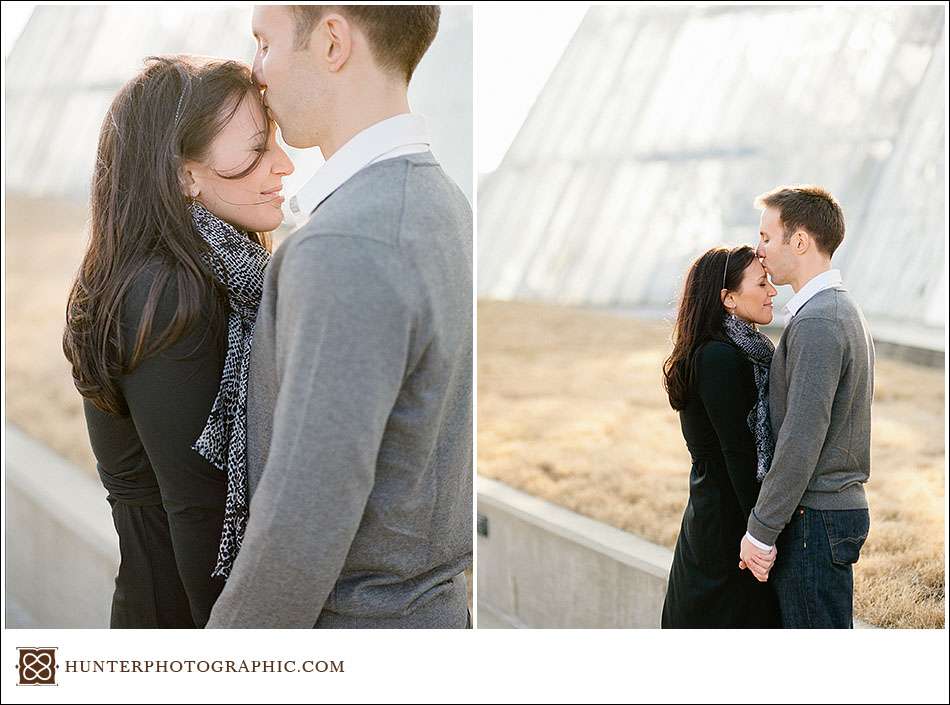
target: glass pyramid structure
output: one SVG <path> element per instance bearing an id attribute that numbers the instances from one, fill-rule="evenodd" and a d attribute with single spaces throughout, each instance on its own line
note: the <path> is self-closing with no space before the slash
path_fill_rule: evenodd
<path id="1" fill-rule="evenodd" d="M 947 308 L 945 216 L 946 182 L 947 41 L 943 7 L 675 7 L 593 7 L 585 17 L 500 166 L 479 185 L 478 295 L 504 299 L 527 299 L 655 313 L 671 311 L 689 262 L 711 245 L 757 242 L 758 212 L 752 205 L 755 195 L 782 184 L 815 183 L 827 187 L 843 203 L 848 235 L 834 260 L 879 335 L 942 347 Z M 778 305 L 791 295 L 785 286 Z"/>

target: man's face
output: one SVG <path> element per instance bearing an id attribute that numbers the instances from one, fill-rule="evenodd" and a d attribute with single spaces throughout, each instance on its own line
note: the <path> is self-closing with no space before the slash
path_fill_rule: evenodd
<path id="1" fill-rule="evenodd" d="M 327 115 L 327 107 L 324 72 L 309 48 L 297 50 L 294 46 L 295 25 L 291 9 L 281 6 L 255 6 L 252 21 L 252 30 L 258 44 L 253 64 L 253 78 L 264 90 L 264 96 L 272 118 L 279 124 L 283 140 L 292 147 L 305 148 L 317 145 L 321 128 L 320 120 Z"/>
<path id="2" fill-rule="evenodd" d="M 784 241 L 784 230 L 778 209 L 767 207 L 762 212 L 760 219 L 760 238 L 756 253 L 771 278 L 773 283 L 782 285 L 791 283 L 792 276 L 797 263 L 791 244 Z"/>

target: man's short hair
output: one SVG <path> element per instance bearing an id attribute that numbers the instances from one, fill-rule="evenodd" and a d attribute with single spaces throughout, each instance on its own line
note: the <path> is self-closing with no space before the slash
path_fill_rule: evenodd
<path id="1" fill-rule="evenodd" d="M 409 82 L 417 66 L 435 38 L 438 29 L 441 10 L 437 5 L 342 5 L 336 6 L 294 5 L 290 7 L 295 23 L 295 48 L 302 49 L 308 45 L 311 33 L 326 12 L 332 10 L 340 13 L 356 24 L 367 36 L 373 56 L 381 68 L 397 73 Z"/>
<path id="2" fill-rule="evenodd" d="M 840 205 L 828 191 L 818 186 L 804 185 L 802 186 L 783 186 L 760 195 L 755 200 L 755 206 L 761 208 L 771 207 L 778 210 L 783 228 L 783 239 L 787 243 L 796 230 L 805 230 L 815 241 L 818 248 L 828 256 L 832 256 L 843 240 L 845 233 L 845 219 Z"/>

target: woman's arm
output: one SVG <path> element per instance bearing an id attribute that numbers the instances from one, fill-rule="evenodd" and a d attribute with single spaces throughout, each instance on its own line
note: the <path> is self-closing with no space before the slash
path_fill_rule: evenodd
<path id="1" fill-rule="evenodd" d="M 731 345 L 721 342 L 711 342 L 700 351 L 696 373 L 697 390 L 718 438 L 728 475 L 742 511 L 747 517 L 755 504 L 758 490 L 756 476 L 756 454 L 753 438 L 747 424 L 747 416 L 755 399 L 750 399 L 744 380 L 750 373 L 747 365 L 740 359 L 739 354 Z"/>
<path id="2" fill-rule="evenodd" d="M 223 522 L 226 493 L 226 476 L 191 448 L 203 429 L 218 391 L 223 362 L 223 346 L 212 333 L 206 315 L 188 333 L 163 351 L 145 360 L 122 379 L 122 388 L 132 419 L 156 477 L 161 493 L 178 570 L 189 600 L 194 621 L 199 628 L 206 623 L 212 607 L 224 584 L 223 579 L 210 577 L 216 561 Z M 134 285 L 123 309 L 126 321 L 135 323 L 124 328 L 125 345 L 133 345 L 153 276 L 144 275 Z M 176 286 L 171 280 L 160 297 L 150 334 L 153 340 L 159 336 L 173 317 L 178 301 Z"/>

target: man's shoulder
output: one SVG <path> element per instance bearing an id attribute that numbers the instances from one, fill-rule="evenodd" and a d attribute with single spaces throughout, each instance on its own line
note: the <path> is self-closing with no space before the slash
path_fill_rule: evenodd
<path id="1" fill-rule="evenodd" d="M 839 286 L 822 291 L 815 295 L 790 321 L 782 338 L 787 347 L 804 346 L 813 354 L 822 349 L 841 351 L 853 347 L 855 336 L 862 338 L 861 331 L 867 334 L 864 318 L 857 304 L 845 287 Z"/>
<path id="2" fill-rule="evenodd" d="M 812 327 L 834 326 L 844 319 L 848 319 L 861 316 L 860 309 L 845 286 L 839 285 L 821 291 L 814 295 L 791 320 L 789 327 L 806 325 Z"/>
<path id="3" fill-rule="evenodd" d="M 437 161 L 428 152 L 401 156 L 375 163 L 358 172 L 323 201 L 302 227 L 291 236 L 294 241 L 301 243 L 312 238 L 333 237 L 345 237 L 371 240 L 397 247 L 406 228 L 411 229 L 418 213 L 424 212 L 427 217 L 443 223 L 456 220 L 461 228 L 471 224 L 471 208 L 458 186 L 446 175 Z"/>
<path id="4" fill-rule="evenodd" d="M 417 283 L 410 273 L 412 264 L 406 254 L 396 243 L 373 230 L 336 228 L 330 229 L 322 226 L 322 221 L 312 219 L 306 225 L 293 233 L 281 244 L 268 266 L 270 287 L 275 287 L 281 296 L 296 291 L 303 295 L 314 295 L 318 292 L 326 293 L 357 284 L 380 291 L 412 292 Z M 415 294 L 407 293 L 409 299 Z"/>
<path id="5" fill-rule="evenodd" d="M 403 255 L 395 242 L 375 232 L 358 229 L 347 230 L 339 229 L 329 230 L 316 227 L 312 221 L 288 237 L 275 254 L 269 266 L 274 268 L 274 273 L 281 281 L 288 270 L 299 274 L 334 271 L 341 275 L 383 269 L 401 271 L 405 267 Z"/>
<path id="6" fill-rule="evenodd" d="M 328 237 L 344 237 L 365 238 L 395 245 L 404 202 L 409 169 L 415 162 L 406 155 L 370 165 L 354 175 L 328 196 L 310 216 L 307 222 L 292 236 L 296 242 L 301 243 L 313 238 Z"/>

